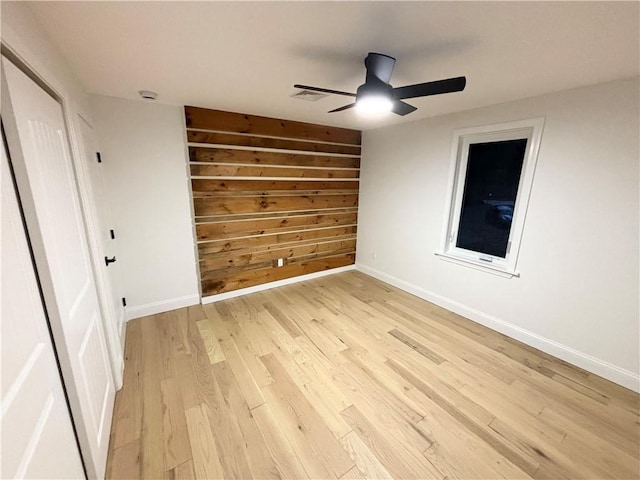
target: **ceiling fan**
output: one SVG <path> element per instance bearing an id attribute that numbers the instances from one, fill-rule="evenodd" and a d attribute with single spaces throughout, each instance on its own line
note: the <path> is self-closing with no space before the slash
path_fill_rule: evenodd
<path id="1" fill-rule="evenodd" d="M 396 59 L 390 56 L 378 53 L 369 53 L 364 61 L 366 72 L 365 83 L 359 86 L 356 93 L 352 93 L 298 84 L 293 87 L 307 90 L 351 97 L 355 97 L 355 102 L 332 110 L 327 113 L 343 111 L 357 106 L 359 110 L 369 113 L 381 113 L 390 111 L 403 116 L 415 111 L 416 107 L 402 101 L 406 99 L 463 91 L 467 82 L 464 76 L 394 88 L 389 83 L 395 65 Z"/>

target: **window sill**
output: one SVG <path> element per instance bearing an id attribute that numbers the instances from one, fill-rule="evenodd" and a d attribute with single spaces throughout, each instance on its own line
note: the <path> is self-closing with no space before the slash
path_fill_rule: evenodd
<path id="1" fill-rule="evenodd" d="M 519 277 L 520 276 L 519 272 L 510 270 L 497 266 L 491 265 L 481 262 L 459 257 L 443 252 L 438 251 L 434 253 L 442 260 L 489 273 L 505 278 Z"/>

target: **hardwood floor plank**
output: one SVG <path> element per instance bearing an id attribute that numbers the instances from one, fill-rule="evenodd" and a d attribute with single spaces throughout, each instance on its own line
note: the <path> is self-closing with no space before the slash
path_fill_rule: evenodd
<path id="1" fill-rule="evenodd" d="M 224 477 L 239 478 L 250 478 L 252 474 L 245 454 L 243 437 L 235 415 L 226 403 L 219 386 L 214 377 L 210 361 L 196 325 L 190 324 L 189 332 L 192 352 L 191 357 L 193 369 L 195 373 L 200 398 L 209 419 L 211 431 L 213 435 L 219 455 L 219 460 L 223 469 Z"/>
<path id="2" fill-rule="evenodd" d="M 640 461 L 637 456 L 638 450 L 633 451 L 618 444 L 610 442 L 607 438 L 602 436 L 600 430 L 593 430 L 588 428 L 583 424 L 576 424 L 564 415 L 559 413 L 552 407 L 546 407 L 539 416 L 544 425 L 554 424 L 566 430 L 567 434 L 561 444 L 561 449 L 575 452 L 576 458 L 585 457 L 584 463 L 589 463 L 596 460 L 596 465 L 600 465 L 602 469 L 619 478 L 634 478 L 632 473 L 637 473 L 640 468 Z"/>
<path id="3" fill-rule="evenodd" d="M 187 461 L 191 458 L 191 454 L 189 441 L 183 404 L 180 396 L 178 383 L 174 378 L 161 380 L 161 389 L 163 416 L 163 432 L 164 444 L 163 448 L 164 456 L 164 466 L 168 471 Z"/>
<path id="4" fill-rule="evenodd" d="M 334 334 L 325 318 L 326 316 L 331 314 L 320 309 L 318 315 L 305 324 L 304 335 L 317 346 L 324 356 L 334 361 L 341 362 L 339 354 L 349 348 L 339 337 Z M 295 309 L 294 305 L 291 309 Z"/>
<path id="5" fill-rule="evenodd" d="M 445 361 L 445 359 L 434 352 L 417 341 L 406 335 L 397 329 L 389 330 L 389 334 L 410 347 L 422 355 L 426 358 L 439 365 Z"/>
<path id="6" fill-rule="evenodd" d="M 179 391 L 182 401 L 183 407 L 185 410 L 200 404 L 201 400 L 196 376 L 192 364 L 192 359 L 190 354 L 183 354 L 177 356 L 174 360 L 176 364 L 176 376 L 179 386 Z"/>
<path id="7" fill-rule="evenodd" d="M 278 360 L 286 368 L 287 372 L 298 385 L 303 385 L 311 381 L 311 379 L 304 370 L 300 368 L 299 363 L 304 362 L 306 358 L 305 354 L 295 340 L 290 337 L 277 321 L 276 321 L 269 315 L 265 315 L 261 317 L 260 326 L 266 333 L 272 342 L 271 354 L 277 356 Z M 269 370 L 271 377 L 273 376 Z"/>
<path id="8" fill-rule="evenodd" d="M 336 366 L 336 364 L 328 364 L 327 360 L 319 349 L 307 337 L 300 337 L 297 341 L 305 355 L 304 359 L 299 362 L 300 366 L 312 380 L 303 386 L 311 385 L 310 389 L 317 389 L 319 395 L 321 395 L 325 404 L 335 412 L 339 412 L 351 405 L 351 402 L 345 394 L 338 388 L 333 379 L 331 367 Z"/>
<path id="9" fill-rule="evenodd" d="M 305 469 L 289 439 L 280 426 L 272 410 L 270 405 L 265 403 L 255 408 L 251 412 L 255 420 L 260 432 L 282 478 L 295 480 L 308 477 L 309 475 Z"/>
<path id="10" fill-rule="evenodd" d="M 364 442 L 360 438 L 355 432 L 351 431 L 341 439 L 341 443 L 352 459 L 363 478 L 372 479 L 384 479 L 393 480 L 394 477 L 390 474 Z"/>
<path id="11" fill-rule="evenodd" d="M 337 478 L 331 469 L 327 468 L 314 442 L 310 441 L 309 436 L 309 431 L 303 425 L 297 413 L 290 406 L 288 399 L 282 392 L 275 383 L 262 388 L 263 393 L 267 401 L 267 405 L 272 409 L 283 431 L 287 438 L 291 443 L 309 476 L 309 478 Z"/>
<path id="12" fill-rule="evenodd" d="M 572 458 L 588 467 L 594 472 L 603 478 L 640 478 L 640 463 L 633 457 L 601 440 L 597 435 L 590 434 L 578 435 L 572 432 L 565 437 L 562 443 L 562 447 L 566 452 L 570 452 Z"/>
<path id="13" fill-rule="evenodd" d="M 336 410 L 334 406 L 325 394 L 326 392 L 314 379 L 301 387 L 302 392 L 309 402 L 313 404 L 314 408 L 322 420 L 337 439 L 339 439 L 351 431 L 351 427 L 346 423 L 339 413 L 340 410 Z"/>
<path id="14" fill-rule="evenodd" d="M 112 424 L 113 440 L 111 448 L 118 448 L 140 438 L 142 431 L 142 373 L 142 353 L 141 320 L 134 320 L 128 324 L 125 348 L 125 367 L 123 378 L 123 388 L 117 392 Z"/>
<path id="15" fill-rule="evenodd" d="M 172 469 L 168 475 L 169 480 L 192 480 L 196 479 L 194 471 L 193 461 L 191 459 Z M 214 478 L 213 476 L 208 478 Z"/>
<path id="16" fill-rule="evenodd" d="M 506 450 L 500 451 L 494 445 L 489 443 L 476 431 L 467 427 L 433 400 L 422 397 L 422 402 L 426 411 L 424 419 L 418 424 L 432 438 L 436 440 L 432 446 L 425 450 L 423 454 L 446 475 L 453 478 L 531 478 L 530 473 L 529 475 L 512 463 L 511 458 L 505 455 Z M 532 466 L 538 467 L 538 462 L 529 458 Z M 415 398 L 419 398 L 423 394 L 414 391 Z"/>
<path id="17" fill-rule="evenodd" d="M 444 475 L 433 466 L 425 457 L 416 454 L 404 444 L 393 441 L 375 428 L 368 419 L 364 417 L 354 405 L 341 413 L 352 427 L 364 444 L 369 448 L 384 467 L 394 478 L 403 479 L 443 479 Z"/>
<path id="18" fill-rule="evenodd" d="M 433 328 L 429 327 L 426 316 L 420 317 L 408 311 L 394 305 L 390 303 L 390 300 L 374 300 L 369 303 L 378 313 L 389 317 L 410 332 L 419 334 L 430 343 L 438 343 L 443 340 L 444 335 Z"/>
<path id="19" fill-rule="evenodd" d="M 342 480 L 367 480 L 367 477 L 356 467 L 354 467 L 351 469 L 342 476 L 339 478 Z"/>
<path id="20" fill-rule="evenodd" d="M 219 453 L 219 459 L 222 466 L 225 478 L 252 478 L 251 468 L 246 457 L 245 444 L 240 428 L 234 414 L 228 408 L 224 406 L 224 401 L 221 394 L 217 391 L 216 400 L 213 406 L 207 406 L 207 410 L 210 421 L 211 428 Z"/>
<path id="21" fill-rule="evenodd" d="M 250 410 L 266 402 L 261 391 L 238 349 L 234 340 L 225 340 L 220 344 L 227 362 L 237 380 L 240 389 L 244 399 Z"/>
<path id="22" fill-rule="evenodd" d="M 186 420 L 193 458 L 193 468 L 196 478 L 205 479 L 213 479 L 224 478 L 224 472 L 219 459 L 220 456 L 211 432 L 207 409 L 205 403 L 185 410 Z"/>
<path id="23" fill-rule="evenodd" d="M 551 378 L 557 382 L 562 384 L 604 405 L 607 405 L 609 402 L 609 398 L 605 395 L 572 379 L 560 374 L 554 374 Z"/>
<path id="24" fill-rule="evenodd" d="M 162 313 L 157 315 L 156 321 L 159 332 L 159 352 L 161 364 L 161 375 L 162 379 L 175 378 L 176 375 L 174 358 L 179 354 L 178 350 L 179 336 L 179 323 L 184 311 L 185 310 L 181 309 Z"/>
<path id="25" fill-rule="evenodd" d="M 142 384 L 142 424 L 141 447 L 142 454 L 141 463 L 141 478 L 162 478 L 166 470 L 164 463 L 163 417 L 161 397 L 162 362 L 160 348 L 159 329 L 155 317 L 144 317 L 141 321 L 141 330 L 143 361 L 143 369 L 141 374 Z"/>
<path id="26" fill-rule="evenodd" d="M 303 335 L 299 328 L 294 319 L 289 317 L 281 312 L 282 311 L 271 302 L 264 303 L 264 308 L 270 313 L 273 318 L 277 320 L 280 324 L 287 332 L 290 336 L 294 338 Z"/>
<path id="27" fill-rule="evenodd" d="M 539 384 L 537 389 L 534 385 L 515 381 L 511 388 L 514 393 L 536 399 L 545 406 L 540 411 L 539 418 L 546 423 L 556 424 L 549 418 L 552 412 L 557 412 L 560 416 L 568 419 L 573 428 L 582 429 L 598 433 L 599 437 L 605 439 L 616 447 L 640 460 L 640 448 L 638 448 L 640 431 L 637 421 L 630 418 L 625 427 L 613 425 L 613 416 L 607 420 L 605 415 L 611 411 L 611 407 L 602 410 L 589 408 L 586 412 L 584 403 L 577 404 L 574 394 L 556 395 L 549 395 L 545 386 Z M 597 416 L 591 415 L 588 410 L 592 410 Z M 588 400 L 584 396 L 581 401 Z M 573 391 L 567 388 L 567 392 Z"/>
<path id="28" fill-rule="evenodd" d="M 379 392 L 376 396 L 381 399 L 385 400 L 408 419 L 415 423 L 419 422 L 423 417 L 421 407 L 413 408 L 416 402 L 409 402 L 404 393 L 411 386 L 404 378 L 397 374 L 385 364 L 377 365 L 369 359 L 366 353 L 359 353 L 352 350 L 343 352 L 344 356 L 349 359 L 353 367 L 348 367 L 363 374 L 366 380 L 364 380 L 373 393 Z"/>
<path id="29" fill-rule="evenodd" d="M 237 348 L 242 358 L 257 384 L 261 387 L 271 384 L 273 381 L 269 373 L 263 364 L 258 358 L 258 355 L 269 353 L 273 350 L 270 343 L 265 347 L 261 340 L 269 340 L 262 332 L 258 332 L 257 325 L 252 328 L 243 328 L 234 320 L 232 315 L 224 313 L 221 316 L 220 311 L 226 312 L 226 306 L 219 304 L 213 304 L 206 307 L 205 310 L 212 329 L 218 340 L 222 345 L 231 341 L 235 342 Z M 247 332 L 257 333 L 250 337 Z M 228 320 L 223 320 L 223 315 L 227 316 Z"/>
<path id="30" fill-rule="evenodd" d="M 195 399 L 195 405 L 205 404 L 210 405 L 215 402 L 215 387 L 211 369 L 211 364 L 195 321 L 188 324 L 188 332 L 191 354 L 186 357 L 188 359 L 192 374 L 194 393 L 194 398 L 188 403 L 191 404 Z M 187 402 L 185 402 L 185 409 L 187 406 Z"/>
<path id="31" fill-rule="evenodd" d="M 197 321 L 196 324 L 205 347 L 207 354 L 212 365 L 225 360 L 225 356 L 221 349 L 220 345 L 213 332 L 210 328 L 208 319 Z"/>
<path id="32" fill-rule="evenodd" d="M 512 401 L 507 393 L 501 392 L 495 392 L 489 389 L 477 389 L 469 385 L 465 385 L 460 389 L 460 393 L 484 408 L 502 421 L 512 425 L 529 438 L 536 438 L 541 440 L 541 445 L 548 444 L 558 445 L 563 441 L 566 436 L 566 432 L 560 427 L 560 424 L 552 424 L 543 422 L 537 414 L 533 415 L 516 403 Z"/>
<path id="33" fill-rule="evenodd" d="M 255 314 L 251 321 L 239 323 L 238 327 L 242 332 L 247 341 L 251 346 L 252 353 L 257 357 L 273 352 L 275 346 L 272 340 L 270 339 L 266 330 L 270 320 L 268 312 L 264 311 Z M 262 362 L 258 362 L 263 370 L 270 384 L 272 381 Z"/>
<path id="34" fill-rule="evenodd" d="M 298 419 L 298 426 L 307 436 L 308 440 L 314 444 L 316 449 L 328 470 L 332 471 L 337 478 L 353 467 L 353 462 L 338 442 L 320 416 L 296 385 L 284 367 L 273 354 L 262 356 L 261 359 L 270 372 L 275 381 L 273 388 L 279 390 L 281 400 L 285 401 Z"/>
<path id="35" fill-rule="evenodd" d="M 229 411 L 233 412 L 237 421 L 245 453 L 251 472 L 252 478 L 269 479 L 279 478 L 279 473 L 255 422 L 235 377 L 227 362 L 221 362 L 212 366 L 213 373 Z"/>
<path id="36" fill-rule="evenodd" d="M 489 428 L 494 431 L 500 439 L 524 457 L 529 459 L 532 463 L 536 463 L 540 466 L 533 475 L 536 479 L 541 472 L 548 470 L 554 471 L 560 477 L 569 479 L 578 478 L 605 478 L 598 475 L 594 476 L 594 472 L 583 465 L 575 462 L 575 460 L 568 456 L 560 446 L 552 443 L 540 443 L 539 438 L 535 435 L 522 433 L 517 426 L 513 427 L 497 418 L 490 423 Z"/>
<path id="37" fill-rule="evenodd" d="M 416 425 L 423 417 L 410 409 L 407 402 L 404 413 L 398 406 L 403 405 L 389 393 L 381 395 L 382 390 L 371 383 L 357 366 L 350 363 L 339 369 L 334 370 L 334 380 L 349 397 L 354 405 L 365 415 L 373 421 L 387 436 L 392 437 L 399 442 L 407 445 L 418 453 L 429 447 L 432 442 Z"/>
<path id="38" fill-rule="evenodd" d="M 141 478 L 141 459 L 142 455 L 141 448 L 141 440 L 138 439 L 114 449 L 112 457 L 107 474 L 108 478 L 120 480 L 127 480 L 137 478 Z"/>
<path id="39" fill-rule="evenodd" d="M 482 416 L 488 416 L 493 420 L 492 416 L 471 401 L 466 401 L 461 395 L 457 399 L 458 403 L 453 403 L 424 382 L 416 377 L 397 362 L 393 360 L 389 360 L 389 365 L 400 374 L 406 378 L 420 391 L 450 414 L 454 418 L 465 426 L 470 431 L 485 441 L 506 458 L 520 468 L 530 476 L 534 475 L 539 465 L 532 462 L 527 458 L 515 451 L 510 446 L 500 439 L 492 435 L 487 425 L 486 419 L 480 419 L 478 413 L 480 411 Z M 465 410 L 459 410 L 462 406 Z M 471 405 L 471 408 L 465 408 Z"/>

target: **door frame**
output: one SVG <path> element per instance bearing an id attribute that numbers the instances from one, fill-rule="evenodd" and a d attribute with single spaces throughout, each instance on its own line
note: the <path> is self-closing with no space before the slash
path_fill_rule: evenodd
<path id="1" fill-rule="evenodd" d="M 92 194 L 90 179 L 84 161 L 78 122 L 91 116 L 82 111 L 62 81 L 50 72 L 37 54 L 29 49 L 20 39 L 19 34 L 8 25 L 3 25 L 0 52 L 17 66 L 28 76 L 58 100 L 61 106 L 67 134 L 80 204 L 91 261 L 92 271 L 97 291 L 113 379 L 116 390 L 122 388 L 124 364 L 124 343 L 121 339 L 121 332 L 117 332 L 117 326 L 120 322 L 114 309 L 109 293 L 107 273 L 103 267 L 104 261 L 99 242 L 100 227 Z"/>

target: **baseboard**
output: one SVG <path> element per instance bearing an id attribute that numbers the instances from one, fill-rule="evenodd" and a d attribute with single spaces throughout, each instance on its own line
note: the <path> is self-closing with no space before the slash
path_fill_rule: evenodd
<path id="1" fill-rule="evenodd" d="M 124 366 L 125 368 L 124 359 L 124 350 L 122 358 L 118 359 L 114 369 L 120 374 L 118 376 L 114 375 L 114 385 L 116 392 L 122 388 L 124 379 Z"/>
<path id="2" fill-rule="evenodd" d="M 116 390 L 119 390 L 123 386 L 124 370 L 124 365 L 126 334 L 126 323 L 127 321 L 125 309 L 124 307 L 120 309 L 120 314 L 118 320 L 118 332 L 122 353 L 121 357 L 118 359 L 118 363 L 117 368 L 120 373 L 116 383 Z"/>
<path id="3" fill-rule="evenodd" d="M 120 317 L 118 320 L 119 331 L 118 332 L 123 350 L 124 350 L 126 331 L 126 324 L 127 320 L 126 311 L 126 307 L 123 307 L 120 311 Z"/>
<path id="4" fill-rule="evenodd" d="M 200 298 L 198 294 L 192 294 L 179 297 L 175 297 L 167 300 L 159 301 L 137 306 L 129 306 L 125 307 L 126 311 L 126 317 L 127 321 L 138 318 L 189 306 L 195 305 L 200 303 Z"/>
<path id="5" fill-rule="evenodd" d="M 475 322 L 492 329 L 572 364 L 639 393 L 640 391 L 640 376 L 632 372 L 532 332 L 453 300 L 427 290 L 378 270 L 362 264 L 357 264 L 356 269 L 362 272 L 439 306 L 463 316 Z"/>
<path id="6" fill-rule="evenodd" d="M 237 297 L 278 287 L 309 280 L 325 276 L 357 269 L 355 265 L 348 265 L 346 266 L 340 267 L 285 279 L 268 283 L 245 288 L 202 298 L 202 304 L 206 304 Z"/>

